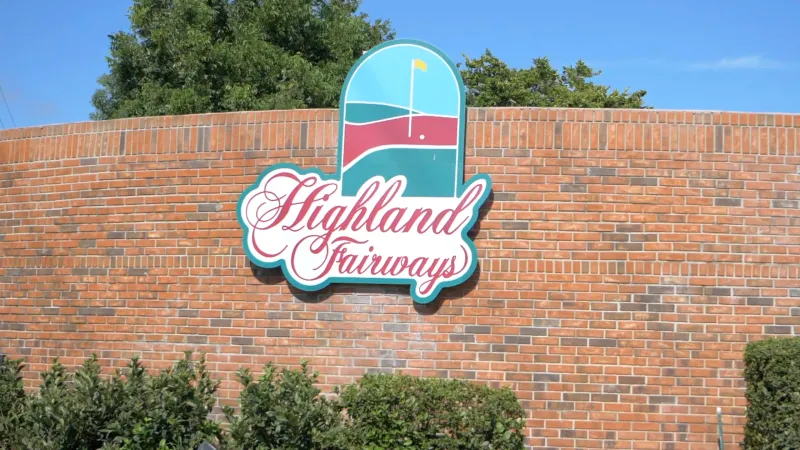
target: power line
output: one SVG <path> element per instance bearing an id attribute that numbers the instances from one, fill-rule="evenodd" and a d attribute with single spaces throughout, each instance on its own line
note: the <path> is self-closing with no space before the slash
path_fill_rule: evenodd
<path id="1" fill-rule="evenodd" d="M 9 106 L 7 102 L 3 91 L 1 85 L 0 88 L 0 94 L 2 97 L 4 102 L 10 118 L 14 127 L 16 128 L 16 124 L 12 114 Z"/>
<path id="2" fill-rule="evenodd" d="M 5 128 L 4 122 L 3 124 L 1 117 L 0 120 L 0 128 L 1 126 L 4 130 Z"/>

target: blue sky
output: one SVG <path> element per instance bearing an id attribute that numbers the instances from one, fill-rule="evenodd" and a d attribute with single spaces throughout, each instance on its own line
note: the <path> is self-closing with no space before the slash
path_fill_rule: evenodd
<path id="1" fill-rule="evenodd" d="M 647 103 L 660 109 L 681 109 L 771 112 L 800 112 L 800 32 L 796 23 L 800 15 L 800 2 L 793 0 L 772 0 L 760 4 L 751 0 L 676 0 L 662 1 L 616 0 L 609 2 L 578 0 L 566 3 L 525 0 L 409 0 L 399 1 L 365 0 L 362 9 L 373 17 L 390 18 L 400 37 L 424 40 L 436 45 L 457 62 L 463 53 L 476 58 L 486 47 L 513 66 L 529 66 L 533 57 L 548 56 L 556 66 L 571 64 L 581 58 L 605 72 L 597 81 L 619 88 L 647 89 Z M 89 99 L 97 87 L 96 78 L 107 70 L 108 34 L 128 27 L 126 15 L 128 0 L 82 0 L 78 2 L 43 0 L 0 0 L 0 80 L 17 126 L 27 126 L 87 120 L 92 109 Z M 5 105 L 0 104 L 0 119 L 7 128 L 13 126 Z"/>
<path id="2" fill-rule="evenodd" d="M 409 106 L 410 98 L 409 87 L 411 83 L 411 61 L 417 59 L 422 60 L 426 65 L 426 70 L 414 69 L 414 98 L 413 109 L 429 114 L 457 116 L 460 103 L 458 83 L 447 63 L 432 51 L 421 47 L 404 45 L 388 47 L 373 54 L 359 67 L 351 79 L 346 98 L 347 102 L 378 102 L 405 107 Z"/>

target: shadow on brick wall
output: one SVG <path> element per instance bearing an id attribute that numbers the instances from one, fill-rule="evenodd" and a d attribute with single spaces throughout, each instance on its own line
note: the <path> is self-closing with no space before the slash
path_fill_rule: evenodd
<path id="1" fill-rule="evenodd" d="M 414 303 L 414 308 L 419 315 L 434 315 L 448 302 L 468 295 L 477 287 L 481 273 L 480 263 L 478 263 L 475 270 L 470 278 L 460 285 L 443 289 L 434 301 L 427 304 Z"/>
<path id="2" fill-rule="evenodd" d="M 431 315 L 436 314 L 445 302 L 467 296 L 477 288 L 481 274 L 480 259 L 471 277 L 462 284 L 448 288 L 443 289 L 437 298 L 430 303 L 426 304 L 415 303 L 414 307 L 417 312 L 422 315 Z M 479 218 L 468 233 L 469 238 L 474 241 L 481 230 L 481 225 L 494 203 L 494 191 L 490 191 L 489 195 L 479 211 Z"/>
<path id="3" fill-rule="evenodd" d="M 320 303 L 328 300 L 331 296 L 339 295 L 369 296 L 374 295 L 408 295 L 408 286 L 345 284 L 333 284 L 318 291 L 311 292 L 302 290 L 292 285 L 287 283 L 285 276 L 280 268 L 264 268 L 259 266 L 251 261 L 248 261 L 252 274 L 261 284 L 270 285 L 285 284 L 292 296 L 301 301 L 307 303 Z"/>

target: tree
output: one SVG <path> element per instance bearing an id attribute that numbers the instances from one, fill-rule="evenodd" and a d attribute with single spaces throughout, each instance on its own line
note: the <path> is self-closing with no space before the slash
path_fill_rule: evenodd
<path id="1" fill-rule="evenodd" d="M 610 87 L 592 83 L 589 78 L 602 74 L 580 60 L 574 66 L 564 67 L 561 73 L 552 68 L 548 58 L 535 58 L 530 68 L 520 69 L 511 68 L 488 50 L 478 59 L 465 58 L 461 71 L 467 91 L 467 105 L 481 107 L 500 106 L 599 108 L 643 108 L 646 91 L 642 90 L 633 92 L 614 90 L 610 92 Z"/>
<path id="2" fill-rule="evenodd" d="M 129 16 L 131 24 L 130 32 L 122 31 L 110 36 L 111 46 L 108 62 L 110 71 L 98 80 L 101 86 L 91 99 L 96 110 L 91 117 L 96 120 L 151 115 L 166 115 L 226 111 L 337 107 L 340 90 L 349 69 L 363 52 L 395 35 L 389 22 L 378 20 L 371 23 L 366 14 L 357 12 L 361 0 L 134 0 Z"/>
<path id="3" fill-rule="evenodd" d="M 91 98 L 95 111 L 91 118 L 98 120 L 128 117 L 250 110 L 337 107 L 341 88 L 348 71 L 363 52 L 386 40 L 395 38 L 389 21 L 370 21 L 366 14 L 358 12 L 361 0 L 134 0 L 129 15 L 131 29 L 110 36 L 109 72 L 98 79 L 100 87 Z M 514 70 L 487 50 L 479 59 L 464 58 L 462 73 L 467 89 L 467 105 L 472 106 L 505 106 L 642 108 L 645 91 L 621 92 L 590 82 L 590 78 L 600 74 L 581 61 L 559 73 L 552 68 L 547 58 L 535 58 L 533 67 Z"/>

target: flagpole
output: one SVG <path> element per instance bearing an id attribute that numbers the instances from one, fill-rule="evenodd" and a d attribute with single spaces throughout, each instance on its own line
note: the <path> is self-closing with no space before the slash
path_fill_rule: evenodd
<path id="1" fill-rule="evenodd" d="M 410 84 L 410 89 L 409 112 L 408 135 L 408 137 L 411 137 L 412 133 L 413 104 L 414 79 L 415 66 L 414 65 L 414 60 L 413 57 L 411 61 Z"/>

